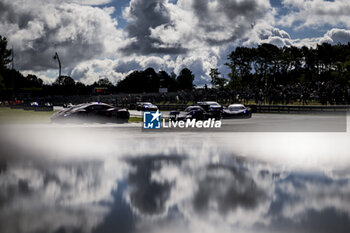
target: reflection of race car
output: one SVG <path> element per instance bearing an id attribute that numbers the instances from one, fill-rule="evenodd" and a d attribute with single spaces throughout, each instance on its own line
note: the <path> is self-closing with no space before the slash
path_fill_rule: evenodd
<path id="1" fill-rule="evenodd" d="M 245 106 L 241 104 L 231 104 L 233 105 L 229 105 L 228 108 L 222 110 L 222 117 L 225 118 L 251 118 L 252 114 L 252 112 L 250 108 Z"/>
<path id="2" fill-rule="evenodd" d="M 221 116 L 222 106 L 218 103 L 214 101 L 205 101 L 203 102 L 197 102 L 197 105 L 201 107 L 206 111 L 209 116 L 208 118 L 215 118 L 217 121 L 217 119 L 221 119 Z"/>
<path id="3" fill-rule="evenodd" d="M 66 122 L 68 121 L 77 122 L 127 122 L 130 115 L 127 109 L 119 109 L 110 105 L 98 102 L 89 103 L 77 105 L 67 109 L 61 111 L 54 114 L 51 118 L 51 122 Z"/>
<path id="4" fill-rule="evenodd" d="M 149 102 L 137 102 L 136 105 L 136 109 L 139 111 L 157 111 L 158 109 L 158 107 Z"/>

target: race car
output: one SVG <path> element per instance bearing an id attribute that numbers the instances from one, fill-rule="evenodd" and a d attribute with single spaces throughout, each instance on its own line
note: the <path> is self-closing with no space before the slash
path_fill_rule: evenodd
<path id="1" fill-rule="evenodd" d="M 63 108 L 70 108 L 74 106 L 72 103 L 64 103 L 63 106 Z"/>
<path id="2" fill-rule="evenodd" d="M 174 121 L 185 121 L 188 119 L 193 120 L 191 119 L 202 120 L 206 120 L 210 118 L 214 118 L 212 115 L 203 108 L 201 106 L 193 105 L 195 106 L 190 106 L 185 109 L 184 112 L 175 111 L 171 111 L 169 115 L 170 119 Z"/>
<path id="3" fill-rule="evenodd" d="M 72 122 L 80 123 L 85 122 L 98 122 L 102 123 L 111 122 L 120 122 L 118 123 L 128 122 L 130 115 L 129 111 L 126 109 L 120 109 L 110 105 L 104 103 L 98 102 L 93 102 L 91 103 L 87 103 L 76 105 L 72 107 L 58 112 L 54 114 L 51 118 L 51 122 L 57 123 Z"/>
<path id="4" fill-rule="evenodd" d="M 215 118 L 216 120 L 221 119 L 222 106 L 218 103 L 214 101 L 204 101 L 202 102 L 197 102 L 197 105 L 201 107 L 206 111 L 209 116 L 209 118 Z"/>
<path id="5" fill-rule="evenodd" d="M 242 104 L 231 104 L 226 108 L 222 110 L 221 114 L 223 119 L 232 118 L 251 118 L 252 116 L 252 112 L 250 108 L 245 106 Z"/>
<path id="6" fill-rule="evenodd" d="M 138 102 L 137 101 L 136 106 L 137 111 L 157 111 L 158 109 L 158 107 L 149 102 Z"/>

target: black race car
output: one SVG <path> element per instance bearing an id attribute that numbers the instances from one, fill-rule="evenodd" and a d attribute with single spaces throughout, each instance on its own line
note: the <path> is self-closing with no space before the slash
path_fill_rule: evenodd
<path id="1" fill-rule="evenodd" d="M 88 103 L 76 105 L 70 108 L 60 111 L 56 113 L 51 117 L 51 121 L 56 123 L 71 122 L 98 122 L 102 123 L 111 122 L 120 122 L 118 123 L 128 122 L 130 115 L 127 109 L 120 109 L 110 105 L 104 103 L 96 102 Z"/>
<path id="2" fill-rule="evenodd" d="M 70 108 L 74 106 L 72 103 L 64 103 L 63 106 L 63 108 Z"/>
<path id="3" fill-rule="evenodd" d="M 137 111 L 157 111 L 158 109 L 159 108 L 155 105 L 149 102 L 138 102 L 137 101 L 136 106 Z"/>
<path id="4" fill-rule="evenodd" d="M 218 103 L 214 101 L 205 101 L 203 102 L 197 102 L 197 105 L 201 107 L 206 111 L 209 116 L 208 118 L 215 118 L 217 120 L 221 119 L 222 106 Z"/>
<path id="5" fill-rule="evenodd" d="M 227 118 L 251 118 L 252 114 L 252 112 L 250 108 L 245 106 L 241 104 L 231 104 L 233 105 L 229 105 L 228 108 L 222 110 L 222 116 L 224 119 Z"/>
<path id="6" fill-rule="evenodd" d="M 178 121 L 185 121 L 188 119 L 193 120 L 191 119 L 202 120 L 206 120 L 213 117 L 203 108 L 200 106 L 188 106 L 184 111 L 184 112 L 175 111 L 171 111 L 169 115 L 171 120 Z"/>

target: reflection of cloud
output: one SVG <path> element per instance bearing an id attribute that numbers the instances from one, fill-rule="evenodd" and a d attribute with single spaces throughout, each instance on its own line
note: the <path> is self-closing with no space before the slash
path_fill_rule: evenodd
<path id="1" fill-rule="evenodd" d="M 219 165 L 210 166 L 204 177 L 198 182 L 198 189 L 194 196 L 193 202 L 195 210 L 201 213 L 214 210 L 222 214 L 226 214 L 230 211 L 234 211 L 238 208 L 249 209 L 255 209 L 259 202 L 265 200 L 265 195 L 264 191 L 260 189 L 252 178 L 247 174 L 233 167 L 227 167 Z M 211 205 L 215 205 L 213 209 Z"/>
<path id="2" fill-rule="evenodd" d="M 153 218 L 151 222 L 141 219 L 136 228 L 143 232 L 232 232 L 232 229 L 247 229 L 242 232 L 251 232 L 247 230 L 256 223 L 269 224 L 269 218 L 268 213 L 272 198 L 273 191 L 272 172 L 265 171 L 265 177 L 261 176 L 258 168 L 247 168 L 245 163 L 236 161 L 231 155 L 226 162 L 224 157 L 216 158 L 211 163 L 209 158 L 203 159 L 199 154 L 194 157 L 189 157 L 180 164 L 163 164 L 160 169 L 154 169 L 151 176 L 153 181 L 163 184 L 172 184 L 169 197 L 165 204 L 167 207 L 167 214 L 161 218 Z M 221 161 L 226 163 L 217 163 L 217 161 Z M 168 216 L 172 216 L 170 222 Z M 225 165 L 228 163 L 232 165 Z"/>
<path id="3" fill-rule="evenodd" d="M 349 179 L 334 180 L 324 176 L 310 178 L 299 176 L 295 176 L 284 181 L 279 187 L 279 188 L 288 199 L 283 205 L 282 212 L 282 216 L 293 221 L 299 221 L 307 215 L 309 211 L 321 212 L 330 209 L 335 209 L 337 212 L 345 214 L 350 220 L 350 186 Z"/>
<path id="4" fill-rule="evenodd" d="M 166 208 L 166 202 L 170 196 L 171 186 L 172 186 L 170 182 L 158 182 L 152 178 L 152 172 L 160 169 L 165 164 L 177 164 L 181 163 L 182 158 L 175 156 L 153 156 L 147 157 L 136 158 L 129 160 L 130 164 L 135 168 L 135 172 L 132 172 L 129 174 L 128 181 L 130 188 L 126 195 L 126 198 L 134 210 L 138 213 L 144 215 L 158 215 L 163 214 L 167 211 Z"/>
<path id="5" fill-rule="evenodd" d="M 116 181 L 119 172 L 112 171 L 113 167 L 101 161 L 70 161 L 66 163 L 55 161 L 55 164 L 45 163 L 44 167 L 42 161 L 35 161 L 25 162 L 21 161 L 14 163 L 12 162 L 7 165 L 6 171 L 0 174 L 0 220 L 1 232 L 55 232 L 60 229 L 72 230 L 78 229 L 84 232 L 89 232 L 96 226 L 101 223 L 104 218 L 109 211 L 108 205 L 100 204 L 113 201 L 111 191 L 116 189 Z"/>
<path id="6" fill-rule="evenodd" d="M 333 223 L 322 220 L 329 215 L 340 223 L 339 232 L 345 232 L 350 223 L 349 200 L 350 193 L 347 150 L 348 134 L 292 133 L 246 133 L 222 134 L 180 133 L 176 134 L 140 133 L 139 124 L 134 129 L 132 125 L 108 125 L 20 126 L 11 126 L 0 128 L 0 146 L 2 154 L 0 158 L 0 228 L 5 232 L 12 232 L 11 226 L 17 226 L 20 232 L 37 232 L 43 229 L 49 233 L 61 229 L 65 230 L 90 232 L 96 225 L 117 229 L 117 222 L 131 220 L 136 232 L 242 232 L 290 232 L 296 229 L 300 232 L 316 232 L 313 222 L 321 222 L 328 226 L 323 232 L 328 232 Z M 125 179 L 118 188 L 119 196 L 112 208 L 119 214 L 110 213 L 111 190 L 116 189 L 116 182 Z M 327 174 L 316 175 L 310 172 L 306 175 L 294 174 L 291 170 L 310 170 L 322 171 L 326 163 L 328 167 Z M 112 225 L 104 226 L 107 213 Z M 345 169 L 339 173 L 332 172 L 340 167 Z M 334 148 L 335 141 L 342 147 Z M 123 203 L 125 212 L 117 203 Z M 235 157 L 236 153 L 246 157 Z M 290 145 L 299 146 L 291 149 Z"/>
<path id="7" fill-rule="evenodd" d="M 162 217 L 151 220 L 141 219 L 137 224 L 137 229 L 143 232 L 160 232 L 164 231 L 171 232 L 230 232 L 235 229 L 239 232 L 291 232 L 289 228 L 294 227 L 302 232 L 317 232 L 321 229 L 312 226 L 312 221 L 319 221 L 331 208 L 341 214 L 345 214 L 349 218 L 349 212 L 350 188 L 348 178 L 343 179 L 338 176 L 337 180 L 321 175 L 310 174 L 305 176 L 288 173 L 282 169 L 276 169 L 267 164 L 254 164 L 247 160 L 230 162 L 220 156 L 218 164 L 216 159 L 212 164 L 208 159 L 204 164 L 195 159 L 199 157 L 189 157 L 180 164 L 174 163 L 154 163 L 162 166 L 152 167 L 150 161 L 154 162 L 161 159 L 150 159 L 145 163 L 151 172 L 144 173 L 145 169 L 137 169 L 139 182 L 148 185 L 150 182 L 149 178 L 151 173 L 152 181 L 163 187 L 163 194 L 166 193 L 166 198 L 161 199 L 159 194 L 155 193 L 154 200 L 158 200 L 162 209 L 157 213 L 142 213 L 152 215 L 156 214 Z M 340 219 L 336 220 L 343 224 L 339 229 L 343 233 L 349 222 Z M 322 227 L 328 232 L 331 222 Z M 147 183 L 142 176 L 147 177 Z M 167 216 L 173 216 L 170 221 Z"/>

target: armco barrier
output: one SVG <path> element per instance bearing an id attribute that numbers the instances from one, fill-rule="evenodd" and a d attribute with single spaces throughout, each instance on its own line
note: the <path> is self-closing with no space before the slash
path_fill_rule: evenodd
<path id="1" fill-rule="evenodd" d="M 13 109 L 24 109 L 25 105 L 19 104 L 17 105 L 11 105 L 10 108 Z"/>
<path id="2" fill-rule="evenodd" d="M 301 113 L 306 112 L 304 113 L 311 112 L 337 112 L 350 111 L 350 105 L 246 105 L 251 108 L 253 113 Z M 183 104 L 174 104 L 170 105 L 157 105 L 160 110 L 163 111 L 177 110 L 182 111 L 189 105 Z M 125 107 L 129 109 L 135 109 L 135 105 L 118 105 L 118 107 Z"/>
<path id="3" fill-rule="evenodd" d="M 189 105 L 157 105 L 157 107 L 161 110 L 166 110 L 168 111 L 173 110 L 177 110 L 182 111 L 186 109 Z"/>
<path id="4" fill-rule="evenodd" d="M 182 111 L 186 109 L 189 105 L 185 105 L 183 104 L 181 105 L 158 105 L 156 106 L 160 109 L 158 110 L 164 111 L 177 110 Z M 136 109 L 136 105 L 134 104 L 129 104 L 125 105 L 117 105 L 117 107 L 127 108 L 132 110 Z"/>
<path id="5" fill-rule="evenodd" d="M 253 113 L 291 113 L 312 112 L 340 112 L 349 111 L 350 109 L 350 105 L 334 105 L 330 106 L 316 105 L 248 105 L 252 110 Z"/>
<path id="6" fill-rule="evenodd" d="M 39 107 L 35 107 L 34 110 L 35 111 L 53 111 L 53 106 L 37 106 Z"/>
<path id="7" fill-rule="evenodd" d="M 331 106 L 315 105 L 264 105 L 246 105 L 251 108 L 253 113 L 288 113 L 309 112 L 330 112 L 349 111 L 350 109 L 350 105 L 333 105 Z M 165 110 L 163 111 L 170 110 L 178 110 L 182 111 L 189 105 L 157 105 L 160 110 Z"/>

